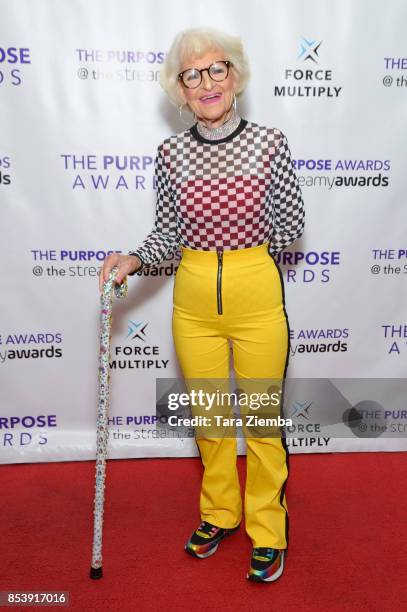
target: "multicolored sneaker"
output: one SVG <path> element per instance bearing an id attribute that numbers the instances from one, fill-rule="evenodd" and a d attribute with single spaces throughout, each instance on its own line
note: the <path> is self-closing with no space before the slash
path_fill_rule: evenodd
<path id="1" fill-rule="evenodd" d="M 206 558 L 215 553 L 221 540 L 239 529 L 239 525 L 232 529 L 220 528 L 204 520 L 192 535 L 185 546 L 186 552 L 195 557 L 202 558 Z"/>
<path id="2" fill-rule="evenodd" d="M 253 549 L 250 568 L 247 574 L 247 579 L 256 582 L 271 582 L 277 580 L 282 575 L 284 567 L 284 562 L 285 550 L 281 550 L 270 548 L 258 547 Z"/>

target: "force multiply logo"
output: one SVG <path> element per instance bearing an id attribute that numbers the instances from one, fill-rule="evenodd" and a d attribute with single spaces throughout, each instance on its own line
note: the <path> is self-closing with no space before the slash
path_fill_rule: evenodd
<path id="1" fill-rule="evenodd" d="M 76 49 L 74 53 L 79 64 L 77 71 L 77 76 L 80 80 L 91 81 L 103 81 L 129 83 L 149 83 L 158 81 L 159 71 L 155 66 L 163 63 L 165 56 L 163 51 L 144 50 L 86 49 Z"/>
<path id="2" fill-rule="evenodd" d="M 49 359 L 62 357 L 62 341 L 63 343 L 62 333 L 58 332 L 24 332 L 22 333 L 8 333 L 0 335 L 0 365 L 8 361 L 17 361 L 32 359 Z"/>
<path id="3" fill-rule="evenodd" d="M 305 38 L 301 38 L 299 48 L 297 59 L 297 64 L 284 69 L 283 81 L 274 86 L 274 95 L 278 97 L 321 98 L 338 98 L 343 88 L 334 81 L 332 68 L 321 65 L 323 41 Z"/>
<path id="4" fill-rule="evenodd" d="M 287 411 L 293 422 L 291 425 L 285 425 L 284 430 L 286 433 L 286 441 L 287 445 L 294 448 L 299 447 L 327 447 L 330 441 L 331 437 L 322 437 L 321 432 L 321 426 L 319 422 L 314 422 L 312 416 L 313 402 L 308 400 L 303 401 L 295 400 Z"/>
<path id="5" fill-rule="evenodd" d="M 341 251 L 324 251 L 320 252 L 312 251 L 305 252 L 301 251 L 284 251 L 275 256 L 274 258 L 281 268 L 282 273 L 287 283 L 302 283 L 307 284 L 316 282 L 327 283 L 331 281 L 332 273 L 341 263 L 340 259 L 341 255 Z"/>
<path id="6" fill-rule="evenodd" d="M 126 337 L 126 344 L 113 347 L 112 352 L 113 358 L 110 362 L 110 369 L 159 369 L 166 369 L 169 363 L 169 359 L 162 359 L 159 345 L 154 345 L 149 343 L 149 323 L 144 321 L 129 320 Z"/>
<path id="7" fill-rule="evenodd" d="M 405 359 L 407 352 L 407 323 L 390 323 L 388 322 L 380 326 L 385 345 L 385 348 L 388 355 L 404 356 Z"/>
<path id="8" fill-rule="evenodd" d="M 389 183 L 390 160 L 374 159 L 298 159 L 293 161 L 293 166 L 297 173 L 300 186 L 323 188 L 330 190 L 334 188 L 375 187 L 388 187 Z"/>
<path id="9" fill-rule="evenodd" d="M 336 354 L 348 351 L 348 342 L 350 335 L 349 328 L 308 328 L 297 330 L 290 329 L 290 351 L 291 355 L 313 354 L 325 353 L 330 354 Z"/>
<path id="10" fill-rule="evenodd" d="M 155 182 L 153 169 L 154 165 L 154 158 L 148 155 L 120 154 L 95 155 L 72 153 L 66 153 L 60 155 L 65 173 L 68 175 L 71 189 L 78 191 L 112 191 L 116 192 L 134 190 L 142 191 L 148 189 L 155 190 Z"/>
<path id="11" fill-rule="evenodd" d="M 29 48 L 15 47 L 0 47 L 0 87 L 9 85 L 13 87 L 22 85 L 23 79 L 24 67 L 31 64 L 30 50 Z"/>
<path id="12" fill-rule="evenodd" d="M 10 171 L 11 165 L 11 161 L 9 156 L 0 156 L 0 187 L 10 185 L 11 181 L 11 176 Z"/>

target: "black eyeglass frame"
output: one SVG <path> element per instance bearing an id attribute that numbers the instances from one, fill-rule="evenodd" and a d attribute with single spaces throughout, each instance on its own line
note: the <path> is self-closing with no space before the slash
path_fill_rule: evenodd
<path id="1" fill-rule="evenodd" d="M 215 82 L 223 82 L 228 78 L 229 74 L 230 68 L 233 67 L 233 63 L 229 60 L 218 60 L 213 62 L 210 66 L 204 69 L 189 68 L 178 74 L 177 79 L 188 89 L 196 89 L 201 85 L 203 76 L 202 73 L 207 72 L 210 78 Z M 193 87 L 186 85 L 183 79 L 183 75 L 190 70 L 195 70 L 200 73 L 200 83 Z M 227 70 L 226 75 L 223 79 L 219 80 L 213 78 L 210 73 L 210 69 L 215 65 L 221 63 L 226 64 Z"/>

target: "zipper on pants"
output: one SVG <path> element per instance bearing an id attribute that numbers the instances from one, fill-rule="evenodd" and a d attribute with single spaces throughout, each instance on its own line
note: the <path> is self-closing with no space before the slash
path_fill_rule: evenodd
<path id="1" fill-rule="evenodd" d="M 222 279 L 223 257 L 223 250 L 217 250 L 218 263 L 217 276 L 217 304 L 218 314 L 223 314 L 222 301 Z"/>

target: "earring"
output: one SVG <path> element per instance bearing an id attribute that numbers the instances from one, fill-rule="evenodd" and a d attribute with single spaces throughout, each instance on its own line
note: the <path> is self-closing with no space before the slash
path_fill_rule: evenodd
<path id="1" fill-rule="evenodd" d="M 187 121 L 184 119 L 183 112 L 185 104 L 181 104 L 178 108 L 180 121 L 185 125 L 189 127 L 191 127 L 191 120 Z M 194 116 L 195 118 L 195 115 Z"/>
<path id="2" fill-rule="evenodd" d="M 236 96 L 234 93 L 233 106 L 233 108 L 236 115 L 237 112 L 237 101 Z"/>

